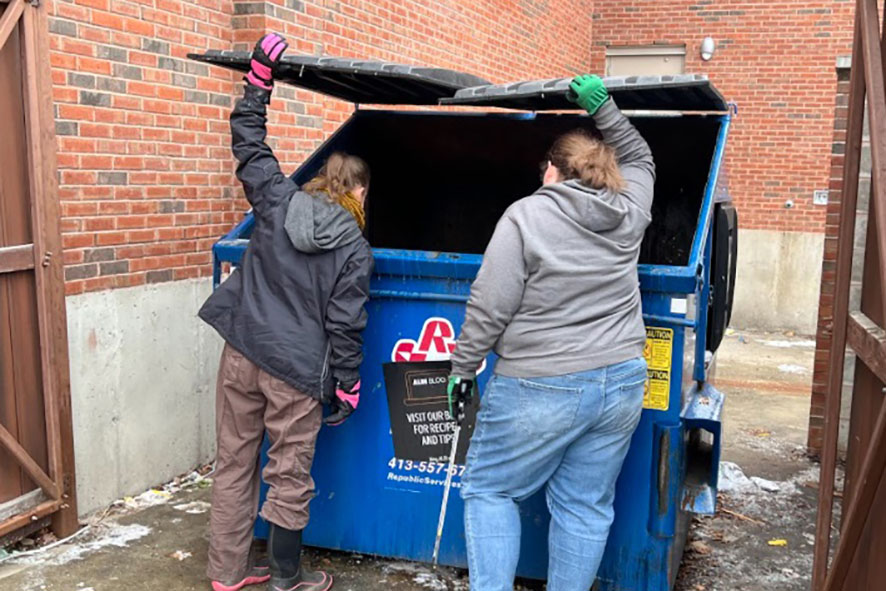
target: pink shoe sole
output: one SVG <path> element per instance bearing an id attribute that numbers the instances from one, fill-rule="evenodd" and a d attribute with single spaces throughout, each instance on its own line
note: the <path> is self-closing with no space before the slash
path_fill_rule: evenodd
<path id="1" fill-rule="evenodd" d="M 270 580 L 270 575 L 265 575 L 261 576 L 248 576 L 238 583 L 232 586 L 227 586 L 217 581 L 212 581 L 212 587 L 213 591 L 240 591 L 243 587 L 264 583 Z M 328 587 L 327 589 L 323 591 L 328 591 Z"/>

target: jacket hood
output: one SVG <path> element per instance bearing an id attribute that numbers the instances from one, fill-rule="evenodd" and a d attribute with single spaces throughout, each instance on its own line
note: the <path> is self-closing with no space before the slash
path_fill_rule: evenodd
<path id="1" fill-rule="evenodd" d="M 326 198 L 313 196 L 302 191 L 297 191 L 292 196 L 288 206 L 284 227 L 290 240 L 295 248 L 301 252 L 314 254 L 339 248 L 362 238 L 362 233 L 353 215 L 339 205 Z"/>
<path id="2" fill-rule="evenodd" d="M 624 200 L 621 196 L 608 190 L 600 190 L 583 185 L 579 180 L 572 180 L 543 186 L 535 193 L 553 199 L 559 208 L 570 218 L 589 230 L 595 232 L 605 232 L 619 227 L 628 214 L 628 209 Z"/>

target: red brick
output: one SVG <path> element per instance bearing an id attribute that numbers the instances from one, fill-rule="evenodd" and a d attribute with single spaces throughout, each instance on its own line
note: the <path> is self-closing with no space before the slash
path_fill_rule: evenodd
<path id="1" fill-rule="evenodd" d="M 60 119 L 76 120 L 81 121 L 94 121 L 95 108 L 89 106 L 71 105 L 63 104 L 58 106 L 58 115 Z"/>
<path id="2" fill-rule="evenodd" d="M 115 29 L 119 31 L 123 29 L 123 19 L 117 15 L 106 12 L 93 11 L 91 23 L 99 27 L 106 27 L 110 29 Z"/>
<path id="3" fill-rule="evenodd" d="M 65 37 L 60 39 L 59 48 L 67 54 L 74 54 L 84 56 L 90 56 L 94 55 L 94 48 L 93 44 L 87 43 L 77 40 Z"/>
<path id="4" fill-rule="evenodd" d="M 108 61 L 86 57 L 79 57 L 77 60 L 77 68 L 79 71 L 95 73 L 107 75 L 111 74 L 111 65 Z"/>
<path id="5" fill-rule="evenodd" d="M 349 0 L 323 5 L 306 3 L 307 12 L 285 22 L 268 15 L 234 16 L 231 2 L 216 0 L 78 0 L 53 3 L 57 16 L 78 23 L 79 39 L 52 34 L 53 97 L 61 120 L 80 123 L 79 136 L 59 136 L 59 169 L 77 174 L 61 177 L 60 200 L 65 203 L 98 203 L 98 218 L 133 224 L 142 218 L 160 227 L 92 232 L 86 229 L 87 216 L 63 218 L 63 227 L 79 240 L 118 246 L 118 260 L 134 262 L 146 256 L 143 247 L 157 247 L 147 267 L 97 281 L 71 281 L 68 292 L 140 284 L 174 268 L 171 279 L 205 276 L 211 271 L 207 256 L 213 240 L 241 219 L 246 206 L 230 155 L 229 107 L 182 101 L 191 89 L 236 98 L 241 91 L 240 76 L 216 67 L 190 81 L 186 53 L 209 49 L 249 48 L 265 29 L 285 31 L 295 52 L 366 57 L 455 68 L 499 82 L 551 76 L 586 69 L 601 71 L 605 68 L 605 49 L 593 43 L 606 39 L 616 45 L 638 45 L 664 40 L 687 44 L 687 71 L 707 73 L 727 98 L 737 100 L 742 110 L 733 123 L 727 156 L 732 194 L 740 209 L 741 227 L 823 232 L 828 208 L 811 205 L 811 190 L 839 186 L 842 155 L 830 156 L 836 120 L 846 118 L 845 106 L 835 107 L 834 56 L 848 53 L 853 3 L 827 3 L 830 38 L 810 40 L 814 18 L 797 18 L 794 4 L 741 3 L 742 14 L 707 22 L 701 14 L 714 6 L 695 2 L 701 10 L 688 10 L 692 2 L 638 2 L 639 12 L 624 12 L 625 3 L 567 1 L 547 4 L 498 0 L 481 3 L 362 2 Z M 293 170 L 352 113 L 352 106 L 308 91 L 288 91 L 289 98 L 276 97 L 270 107 L 271 133 L 284 169 Z M 112 78 L 111 107 L 96 109 L 79 104 L 79 89 L 66 86 L 68 71 L 98 74 Z M 703 63 L 697 55 L 698 30 L 722 42 L 713 60 Z M 126 173 L 127 185 L 88 185 L 81 173 Z M 119 56 L 124 49 L 131 81 L 110 76 L 116 63 L 101 55 Z M 286 108 L 294 103 L 321 122 L 321 129 L 299 126 L 299 116 Z M 160 213 L 160 200 L 185 199 L 185 210 L 172 216 Z M 170 248 L 196 248 L 184 259 L 170 259 Z M 788 211 L 780 206 L 790 196 L 798 206 Z M 792 113 L 812 115 L 815 119 L 788 119 Z M 737 0 L 726 0 L 716 8 L 737 6 Z M 775 192 L 780 198 L 762 198 L 764 192 Z M 823 0 L 796 4 L 818 6 Z M 799 186 L 803 194 L 789 193 Z"/>
<path id="6" fill-rule="evenodd" d="M 88 234 L 63 234 L 62 239 L 63 249 L 72 249 L 92 246 L 95 242 L 94 235 Z"/>

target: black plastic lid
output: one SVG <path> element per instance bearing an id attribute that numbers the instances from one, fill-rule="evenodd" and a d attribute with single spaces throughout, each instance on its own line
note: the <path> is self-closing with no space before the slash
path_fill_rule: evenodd
<path id="1" fill-rule="evenodd" d="M 381 61 L 339 58 L 285 55 L 279 67 L 277 80 L 351 102 L 369 104 L 436 105 L 441 98 L 450 97 L 458 90 L 471 86 L 489 85 L 489 81 L 469 74 L 446 69 L 405 65 Z M 204 54 L 188 54 L 189 58 L 199 61 L 244 72 L 248 72 L 251 54 L 244 51 L 210 51 Z"/>
<path id="2" fill-rule="evenodd" d="M 611 77 L 603 78 L 606 87 L 620 109 L 634 110 L 679 111 L 726 111 L 728 106 L 724 98 L 705 76 L 690 74 L 683 75 Z M 443 98 L 440 103 L 446 105 L 462 105 L 498 107 L 533 111 L 552 110 L 573 110 L 578 108 L 565 97 L 572 78 L 548 79 L 497 85 L 482 85 L 459 90 L 450 98 Z"/>

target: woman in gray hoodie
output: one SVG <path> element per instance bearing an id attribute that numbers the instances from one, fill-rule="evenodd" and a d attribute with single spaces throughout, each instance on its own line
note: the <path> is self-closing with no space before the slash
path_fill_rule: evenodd
<path id="1" fill-rule="evenodd" d="M 517 503 L 545 487 L 550 510 L 548 591 L 587 591 L 595 579 L 612 521 L 615 484 L 642 410 L 646 369 L 643 353 L 645 341 L 637 267 L 640 245 L 649 222 L 655 173 L 651 152 L 645 140 L 611 101 L 600 77 L 580 76 L 573 81 L 571 98 L 591 114 L 603 141 L 580 129 L 562 136 L 551 147 L 543 173 L 543 186 L 532 195 L 512 204 L 499 221 L 472 289 L 465 320 L 452 361 L 449 395 L 455 410 L 473 392 L 475 371 L 493 348 L 499 358 L 484 395 L 468 453 L 462 486 L 471 591 L 512 591 L 520 546 L 520 518 Z"/>

